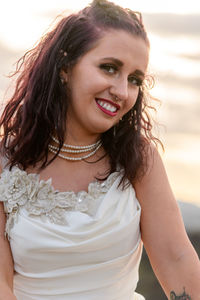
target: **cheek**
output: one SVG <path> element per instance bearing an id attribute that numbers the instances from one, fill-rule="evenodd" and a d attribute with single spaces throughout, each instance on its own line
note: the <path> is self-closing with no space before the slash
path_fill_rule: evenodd
<path id="1" fill-rule="evenodd" d="M 111 83 L 111 78 L 108 77 L 110 76 L 104 75 L 102 71 L 96 68 L 94 70 L 87 75 L 87 81 L 88 89 L 99 90 L 107 88 Z"/>
<path id="2" fill-rule="evenodd" d="M 134 106 L 137 100 L 139 93 L 139 88 L 135 89 L 135 90 L 131 92 L 130 97 L 128 103 L 128 107 L 129 105 L 130 109 Z"/>

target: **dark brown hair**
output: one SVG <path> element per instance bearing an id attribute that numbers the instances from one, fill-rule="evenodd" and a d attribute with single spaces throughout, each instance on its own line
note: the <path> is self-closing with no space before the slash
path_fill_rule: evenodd
<path id="1" fill-rule="evenodd" d="M 61 149 L 66 131 L 66 117 L 69 99 L 66 90 L 66 85 L 61 84 L 60 73 L 62 69 L 72 68 L 81 56 L 91 49 L 107 29 L 121 29 L 143 39 L 149 45 L 148 38 L 139 14 L 128 9 L 124 9 L 106 0 L 94 0 L 91 4 L 78 13 L 62 18 L 55 28 L 44 36 L 36 47 L 26 53 L 18 62 L 14 75 L 18 75 L 15 91 L 5 108 L 0 120 L 0 126 L 3 133 L 1 144 L 1 150 L 8 159 L 10 168 L 16 164 L 25 170 L 29 166 L 34 166 L 39 162 L 42 168 L 48 165 L 48 148 L 51 138 L 51 134 L 55 134 L 59 140 Z M 147 102 L 147 94 L 143 85 L 139 90 L 136 105 L 128 112 L 118 124 L 102 134 L 103 147 L 110 158 L 111 172 L 115 171 L 118 165 L 124 167 L 124 175 L 123 179 L 128 178 L 131 182 L 145 171 L 146 163 L 147 144 L 157 140 L 152 134 L 152 123 L 147 111 L 150 107 Z"/>

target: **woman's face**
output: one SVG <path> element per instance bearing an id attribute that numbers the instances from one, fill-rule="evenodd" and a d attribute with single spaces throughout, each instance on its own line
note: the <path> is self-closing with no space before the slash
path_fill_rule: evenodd
<path id="1" fill-rule="evenodd" d="M 148 58 L 149 50 L 147 45 L 143 39 L 134 36 L 122 30 L 109 30 L 98 41 L 94 47 L 79 59 L 75 66 L 67 73 L 62 72 L 62 75 L 66 80 L 70 94 L 70 99 L 67 117 L 67 129 L 72 130 L 79 135 L 80 132 L 91 135 L 98 135 L 106 131 L 119 122 L 120 118 L 130 110 L 134 105 L 138 96 L 139 88 L 144 78 L 148 63 Z"/>

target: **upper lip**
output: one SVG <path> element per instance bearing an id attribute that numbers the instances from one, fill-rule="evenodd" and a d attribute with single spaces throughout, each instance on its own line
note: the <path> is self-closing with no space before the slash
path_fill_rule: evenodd
<path id="1" fill-rule="evenodd" d="M 120 105 L 119 105 L 116 103 L 110 100 L 102 98 L 96 98 L 96 100 L 104 101 L 110 103 L 110 104 L 118 109 L 120 109 Z"/>

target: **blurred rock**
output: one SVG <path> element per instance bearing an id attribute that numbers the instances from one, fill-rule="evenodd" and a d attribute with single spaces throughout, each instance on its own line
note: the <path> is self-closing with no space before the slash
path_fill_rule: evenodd
<path id="1" fill-rule="evenodd" d="M 197 206 L 197 205 L 185 202 L 182 202 L 178 201 L 179 206 L 181 210 L 182 215 L 187 233 L 189 234 L 187 235 L 194 234 L 200 234 L 200 206 Z M 200 239 L 199 242 L 200 244 Z"/>

